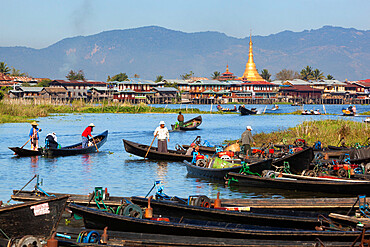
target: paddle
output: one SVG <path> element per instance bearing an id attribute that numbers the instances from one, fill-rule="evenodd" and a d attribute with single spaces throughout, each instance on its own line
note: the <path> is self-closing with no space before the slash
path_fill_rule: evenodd
<path id="1" fill-rule="evenodd" d="M 96 148 L 97 152 L 99 152 L 98 148 L 93 137 L 92 138 L 93 142 Z"/>
<path id="2" fill-rule="evenodd" d="M 20 148 L 22 149 L 32 138 L 31 136 L 28 141 Z M 36 133 L 38 133 L 40 131 L 41 132 L 43 130 L 39 129 L 38 129 Z"/>
<path id="3" fill-rule="evenodd" d="M 15 195 L 15 196 L 19 194 L 31 181 L 37 177 L 36 173 L 33 178 L 26 183 L 27 184 L 23 186 Z M 8 203 L 13 199 L 11 198 L 6 202 Z"/>
<path id="4" fill-rule="evenodd" d="M 144 158 L 144 160 L 147 156 L 151 147 L 152 147 L 152 145 L 156 137 L 155 135 L 150 145 Z"/>

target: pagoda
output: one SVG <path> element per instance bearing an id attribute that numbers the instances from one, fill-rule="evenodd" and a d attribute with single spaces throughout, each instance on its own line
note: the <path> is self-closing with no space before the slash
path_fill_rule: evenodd
<path id="1" fill-rule="evenodd" d="M 246 68 L 244 72 L 242 77 L 240 77 L 241 80 L 246 81 L 254 82 L 259 81 L 265 81 L 259 74 L 256 69 L 256 66 L 253 59 L 253 52 L 251 36 L 250 34 L 249 51 L 249 56 L 248 61 L 246 65 Z"/>
<path id="2" fill-rule="evenodd" d="M 236 76 L 232 73 L 229 71 L 228 65 L 227 64 L 226 71 L 227 72 L 222 73 L 222 75 L 218 77 L 218 80 L 221 81 L 235 80 L 236 78 Z"/>

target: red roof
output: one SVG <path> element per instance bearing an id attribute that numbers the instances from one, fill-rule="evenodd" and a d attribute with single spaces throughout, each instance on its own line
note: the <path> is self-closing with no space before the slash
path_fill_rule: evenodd
<path id="1" fill-rule="evenodd" d="M 13 79 L 9 76 L 4 74 L 5 73 L 0 73 L 0 81 L 10 81 Z"/>
<path id="2" fill-rule="evenodd" d="M 367 80 L 360 80 L 356 82 L 353 82 L 361 86 L 366 87 L 370 87 L 370 79 L 365 79 Z"/>

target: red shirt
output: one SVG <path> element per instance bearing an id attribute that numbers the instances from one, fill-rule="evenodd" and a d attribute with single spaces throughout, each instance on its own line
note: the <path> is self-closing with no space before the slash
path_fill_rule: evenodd
<path id="1" fill-rule="evenodd" d="M 83 136 L 87 138 L 88 136 L 92 136 L 91 133 L 91 126 L 89 126 L 83 131 L 82 136 Z"/>

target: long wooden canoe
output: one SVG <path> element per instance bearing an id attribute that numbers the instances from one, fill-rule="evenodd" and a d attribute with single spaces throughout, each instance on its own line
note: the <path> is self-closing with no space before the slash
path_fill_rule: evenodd
<path id="1" fill-rule="evenodd" d="M 200 114 L 199 116 L 198 116 L 183 123 L 183 126 L 179 126 L 171 125 L 172 130 L 183 130 L 181 131 L 195 130 L 200 126 L 202 122 L 202 118 Z"/>
<path id="2" fill-rule="evenodd" d="M 250 210 L 257 209 L 278 209 L 284 210 L 289 209 L 293 210 L 316 211 L 328 211 L 332 212 L 337 211 L 348 211 L 352 206 L 356 202 L 357 198 L 353 197 L 347 198 L 308 198 L 286 199 L 265 199 L 261 198 L 257 199 L 226 199 L 222 198 L 222 205 L 230 207 L 239 207 L 250 208 Z M 30 202 L 31 201 L 38 201 L 46 198 L 46 195 L 38 191 L 25 191 L 13 190 L 13 194 L 11 198 L 16 201 Z M 94 206 L 94 203 L 90 202 L 91 195 L 68 194 L 62 193 L 55 193 L 47 191 L 48 195 L 63 196 L 69 196 L 68 202 L 73 202 L 80 205 L 87 205 Z M 114 196 L 111 195 L 103 201 L 107 206 L 118 207 L 129 198 Z M 214 202 L 213 198 L 210 202 Z M 354 208 L 358 208 L 357 204 Z"/>
<path id="3" fill-rule="evenodd" d="M 39 156 L 43 153 L 41 148 L 40 148 L 36 151 L 37 150 L 33 150 L 17 147 L 7 147 L 14 152 L 14 154 L 20 157 L 37 156 Z"/>
<path id="4" fill-rule="evenodd" d="M 10 238 L 17 238 L 29 235 L 36 237 L 49 238 L 58 225 L 67 202 L 68 196 L 63 196 L 61 197 L 57 197 L 43 198 L 43 200 L 18 204 L 0 207 L 0 229 Z"/>
<path id="5" fill-rule="evenodd" d="M 193 157 L 192 155 L 185 155 L 185 151 L 170 150 L 169 149 L 167 153 L 159 152 L 158 153 L 158 148 L 154 147 L 150 147 L 150 149 L 146 157 L 150 159 L 157 160 L 181 161 L 188 160 L 186 161 L 191 161 Z M 142 157 L 145 157 L 146 154 L 150 146 L 146 145 L 137 143 L 123 139 L 123 141 L 126 152 Z"/>
<path id="6" fill-rule="evenodd" d="M 257 114 L 257 112 L 256 108 L 253 108 L 250 110 L 242 106 L 239 106 L 239 110 L 242 116 L 243 115 L 252 115 Z"/>
<path id="7" fill-rule="evenodd" d="M 268 188 L 276 188 L 289 190 L 302 191 L 307 191 L 322 192 L 342 194 L 347 194 L 354 195 L 365 194 L 369 193 L 370 189 L 370 181 L 364 180 L 325 179 L 321 179 L 317 177 L 311 177 L 299 178 L 304 176 L 295 175 L 294 177 L 277 177 L 273 178 L 267 177 L 260 177 L 252 175 L 245 175 L 237 173 L 230 172 L 227 177 L 234 183 L 243 186 L 259 187 Z"/>
<path id="8" fill-rule="evenodd" d="M 277 211 L 270 213 L 241 212 L 237 211 L 232 211 L 212 208 L 198 207 L 166 200 L 151 200 L 150 204 L 154 214 L 159 215 L 165 215 L 169 217 L 181 218 L 182 217 L 190 219 L 199 220 L 236 223 L 242 224 L 289 228 L 298 229 L 304 229 L 311 230 L 315 229 L 315 226 L 320 226 L 318 219 L 318 213 L 308 213 L 288 211 L 276 213 Z M 142 207 L 147 207 L 148 199 L 141 197 L 131 197 L 130 201 Z"/>
<path id="9" fill-rule="evenodd" d="M 203 167 L 197 166 L 189 162 L 185 161 L 184 162 L 186 165 L 188 174 L 195 176 L 212 178 L 217 179 L 222 179 L 230 172 L 239 172 L 243 166 L 240 163 L 233 167 L 225 168 L 213 168 Z M 271 170 L 272 159 L 263 159 L 251 164 L 247 165 L 249 169 L 251 172 L 261 174 L 263 170 Z"/>
<path id="10" fill-rule="evenodd" d="M 98 147 L 98 150 L 107 140 L 108 135 L 108 131 L 104 131 L 104 132 L 94 137 L 94 140 L 97 147 L 97 149 L 93 143 L 92 145 L 85 148 L 82 148 L 82 142 L 72 145 L 64 147 L 59 149 L 51 148 L 45 150 L 45 155 L 51 157 L 61 156 L 65 156 L 81 154 L 85 154 L 97 152 Z"/>
<path id="11" fill-rule="evenodd" d="M 199 236 L 208 237 L 231 238 L 248 239 L 293 240 L 314 240 L 318 238 L 323 241 L 329 240 L 334 241 L 353 241 L 361 233 L 358 231 L 318 231 L 300 230 L 281 228 L 275 228 L 263 226 L 256 226 L 223 222 L 207 221 L 195 220 L 184 218 L 173 218 L 164 216 L 167 220 L 160 221 L 149 219 L 142 219 L 119 215 L 114 214 L 70 203 L 69 206 L 72 212 L 83 217 L 86 228 L 101 229 L 108 227 L 108 229 L 116 231 L 126 231 L 140 233 L 150 233 L 174 235 L 185 236 Z"/>

